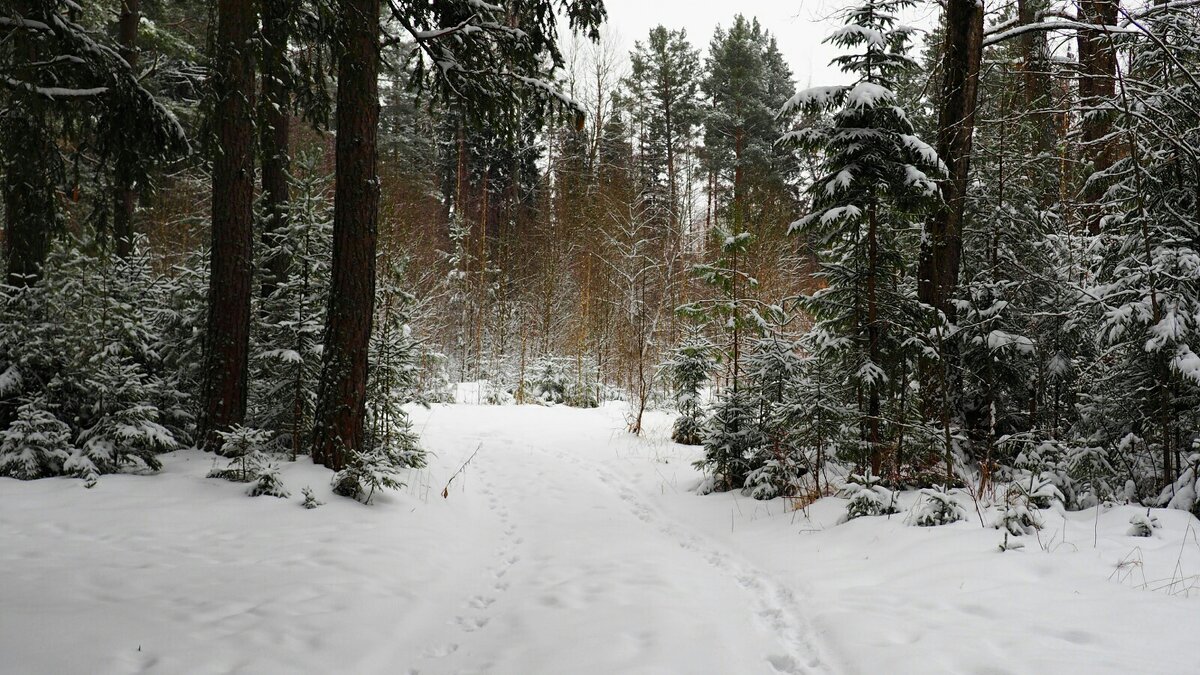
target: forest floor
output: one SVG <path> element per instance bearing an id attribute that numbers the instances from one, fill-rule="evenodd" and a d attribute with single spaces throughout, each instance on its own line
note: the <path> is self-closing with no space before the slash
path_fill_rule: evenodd
<path id="1" fill-rule="evenodd" d="M 936 528 L 907 527 L 902 516 L 865 518 L 838 526 L 846 502 L 829 497 L 798 513 L 784 500 L 757 502 L 735 494 L 696 496 L 701 475 L 690 465 L 700 450 L 667 442 L 668 416 L 655 414 L 643 439 L 626 435 L 621 406 L 582 411 L 563 407 L 454 405 L 414 411 L 414 421 L 433 457 L 402 492 L 376 496 L 371 507 L 329 494 L 327 472 L 302 459 L 282 471 L 291 499 L 245 498 L 245 486 L 205 477 L 214 459 L 196 451 L 172 452 L 159 476 L 109 475 L 88 491 L 79 480 L 0 481 L 0 673 L 471 673 L 540 674 L 909 673 L 1183 673 L 1200 668 L 1193 645 L 1200 628 L 1200 523 L 1183 512 L 1154 511 L 1163 526 L 1151 539 L 1126 536 L 1133 506 L 1071 513 L 1045 512 L 1047 526 L 1020 551 L 998 552 L 1001 533 L 974 520 Z M 308 485 L 327 503 L 314 511 L 300 508 L 300 489 Z"/>

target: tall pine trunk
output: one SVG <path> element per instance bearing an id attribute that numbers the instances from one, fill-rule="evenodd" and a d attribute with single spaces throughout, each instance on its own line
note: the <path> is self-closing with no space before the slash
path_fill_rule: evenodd
<path id="1" fill-rule="evenodd" d="M 56 164 L 58 152 L 49 126 L 45 102 L 32 93 L 16 90 L 11 95 L 6 114 L 0 117 L 0 164 L 4 174 L 3 193 L 5 212 L 5 240 L 7 263 L 7 284 L 16 287 L 31 285 L 39 279 L 48 253 L 51 232 L 57 223 Z M 12 63 L 30 63 L 38 61 L 38 50 L 29 30 L 15 30 L 9 46 L 0 45 L 0 57 L 12 58 Z M 16 16 L 33 20 L 40 18 L 34 7 L 41 0 L 14 0 L 12 8 Z"/>
<path id="2" fill-rule="evenodd" d="M 379 64 L 378 39 L 380 0 L 341 0 L 343 52 L 339 60 L 336 123 L 336 180 L 332 274 L 323 361 L 314 426 L 313 461 L 338 471 L 346 465 L 347 451 L 360 449 L 363 440 L 368 354 L 374 306 L 379 185 L 376 170 L 377 153 L 376 144 L 379 109 L 377 77 Z"/>
<path id="3" fill-rule="evenodd" d="M 113 236 L 116 253 L 122 258 L 128 257 L 132 250 L 133 232 L 133 216 L 137 199 L 136 182 L 136 159 L 126 152 L 119 152 L 115 161 L 115 184 L 113 223 Z M 135 71 L 138 62 L 137 35 L 141 16 L 140 12 L 141 0 L 121 0 L 117 32 L 120 54 Z"/>
<path id="4" fill-rule="evenodd" d="M 979 72 L 982 54 L 983 24 L 983 9 L 975 0 L 948 0 L 945 12 L 946 31 L 937 141 L 937 152 L 947 167 L 948 175 L 942 182 L 942 195 L 945 203 L 930 219 L 927 236 L 922 241 L 918 273 L 919 296 L 922 301 L 941 311 L 953 321 L 954 311 L 950 301 L 957 287 L 962 258 L 962 231 L 978 90 Z"/>
<path id="5" fill-rule="evenodd" d="M 261 182 L 265 217 L 262 234 L 264 249 L 270 252 L 276 250 L 288 223 L 290 146 L 289 141 L 290 119 L 290 82 L 287 54 L 293 10 L 293 0 L 262 0 L 262 99 L 260 113 Z M 281 256 L 268 253 L 263 262 L 262 296 L 268 296 L 287 279 L 289 261 Z"/>
<path id="6" fill-rule="evenodd" d="M 213 73 L 215 149 L 213 162 L 212 241 L 206 336 L 201 441 L 205 450 L 220 450 L 219 432 L 241 423 L 245 416 L 252 275 L 253 221 L 255 72 L 251 42 L 257 25 L 254 0 L 219 0 Z"/>
<path id="7" fill-rule="evenodd" d="M 867 259 L 866 292 L 867 311 L 866 322 L 869 360 L 877 367 L 883 367 L 882 349 L 883 327 L 879 319 L 878 298 L 879 251 L 878 242 L 879 235 L 878 212 L 878 205 L 873 203 L 868 206 Z M 869 386 L 868 395 L 867 439 L 870 448 L 869 463 L 873 475 L 880 475 L 884 458 L 883 454 L 881 424 L 881 398 L 880 387 L 877 381 L 872 381 Z"/>
<path id="8" fill-rule="evenodd" d="M 1078 34 L 1079 62 L 1080 66 L 1079 89 L 1080 104 L 1083 110 L 1081 141 L 1085 157 L 1092 171 L 1102 171 L 1111 167 L 1114 161 L 1113 145 L 1107 138 L 1112 129 L 1112 115 L 1095 111 L 1098 107 L 1112 100 L 1115 94 L 1116 55 L 1111 36 L 1104 31 L 1081 29 Z M 1091 25 L 1114 26 L 1117 22 L 1119 4 L 1118 0 L 1079 0 L 1080 22 Z M 1096 204 L 1103 196 L 1103 188 L 1100 182 L 1084 187 L 1083 196 L 1084 206 L 1082 216 L 1088 234 L 1099 234 L 1101 214 Z"/>
<path id="9" fill-rule="evenodd" d="M 983 37 L 983 6 L 974 0 L 947 0 L 944 19 L 946 33 L 943 54 L 942 90 L 940 95 L 937 152 L 946 166 L 947 176 L 941 182 L 941 192 L 944 202 L 929 219 L 926 234 L 922 239 L 918 263 L 918 298 L 939 312 L 952 324 L 956 313 L 952 300 L 958 286 L 962 260 L 962 237 L 978 89 Z M 929 388 L 931 395 L 927 403 L 927 414 L 933 414 L 936 406 L 944 427 L 948 452 L 950 436 L 949 427 L 952 411 L 960 405 L 954 392 L 958 388 L 949 374 L 956 371 L 958 355 L 956 344 L 939 339 L 940 363 L 936 364 L 939 373 L 925 372 L 922 379 L 932 382 L 936 376 L 938 384 Z"/>
<path id="10" fill-rule="evenodd" d="M 1034 170 L 1055 173 L 1057 169 L 1057 160 L 1053 157 L 1057 133 L 1055 114 L 1052 110 L 1051 79 L 1051 66 L 1045 34 L 1039 32 L 1030 32 L 1018 38 L 1022 62 L 1022 84 L 1024 88 L 1024 102 L 1026 113 L 1032 115 L 1032 151 L 1035 157 L 1042 158 L 1035 166 Z M 1018 0 L 1018 18 L 1021 25 L 1029 25 L 1039 20 L 1043 6 L 1042 0 Z M 1048 207 L 1058 195 L 1059 186 L 1057 180 L 1041 180 L 1042 185 L 1039 206 Z"/>

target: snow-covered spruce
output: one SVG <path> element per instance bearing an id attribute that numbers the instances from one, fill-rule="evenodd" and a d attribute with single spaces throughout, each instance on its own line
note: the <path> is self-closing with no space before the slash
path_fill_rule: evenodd
<path id="1" fill-rule="evenodd" d="M 847 520 L 864 517 L 895 514 L 899 512 L 898 503 L 898 494 L 882 485 L 880 479 L 868 473 L 862 475 L 852 474 L 840 494 L 847 498 L 846 515 Z"/>
<path id="2" fill-rule="evenodd" d="M 955 490 L 940 488 L 925 488 L 920 491 L 917 499 L 906 514 L 905 519 L 905 524 L 921 527 L 937 526 L 946 525 L 966 519 L 966 511 L 955 499 Z"/>
<path id="3" fill-rule="evenodd" d="M 946 331 L 930 325 L 928 309 L 917 301 L 916 279 L 911 273 L 921 238 L 924 215 L 940 201 L 936 179 L 946 171 L 934 150 L 918 136 L 895 91 L 911 75 L 914 63 L 907 54 L 914 29 L 901 23 L 897 15 L 912 4 L 904 0 L 867 0 L 843 10 L 845 24 L 826 41 L 851 51 L 833 60 L 852 80 L 851 84 L 815 87 L 798 92 L 782 109 L 782 114 L 799 118 L 803 126 L 783 136 L 781 143 L 820 158 L 817 172 L 808 190 L 812 208 L 790 227 L 819 248 L 821 288 L 800 298 L 801 307 L 815 319 L 807 340 L 815 358 L 826 361 L 836 380 L 850 385 L 840 392 L 861 423 L 841 426 L 834 442 L 847 461 L 879 471 L 887 458 L 897 474 L 903 469 L 917 472 L 948 452 L 933 420 L 923 415 L 917 394 L 909 385 L 922 363 L 936 357 L 937 337 Z"/>
<path id="4" fill-rule="evenodd" d="M 175 386 L 175 378 L 161 351 L 167 316 L 158 310 L 171 288 L 151 273 L 149 259 L 140 253 L 140 239 L 129 257 L 123 260 L 106 252 L 90 253 L 87 241 L 61 240 L 51 252 L 43 273 L 54 282 L 0 289 L 0 398 L 16 410 L 15 425 L 3 430 L 4 443 L 0 445 L 0 474 L 30 479 L 58 475 L 76 475 L 93 484 L 100 475 L 135 466 L 158 469 L 157 454 L 174 449 L 189 435 L 191 416 L 184 406 L 188 397 Z"/>
<path id="5" fill-rule="evenodd" d="M 1130 517 L 1130 527 L 1128 531 L 1128 536 L 1141 537 L 1153 537 L 1155 529 L 1162 528 L 1158 518 L 1147 511 L 1145 514 L 1135 514 Z"/>
<path id="6" fill-rule="evenodd" d="M 697 332 L 684 340 L 674 351 L 669 361 L 665 364 L 678 415 L 675 419 L 672 431 L 672 441 L 686 445 L 698 445 L 702 442 L 703 422 L 703 412 L 702 391 L 716 367 L 713 344 Z"/>

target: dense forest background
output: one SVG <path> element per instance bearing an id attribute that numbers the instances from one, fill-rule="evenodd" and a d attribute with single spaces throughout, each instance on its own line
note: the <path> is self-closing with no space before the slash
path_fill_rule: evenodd
<path id="1" fill-rule="evenodd" d="M 1025 499 L 1080 508 L 1111 499 L 1196 508 L 1200 358 L 1190 347 L 1200 326 L 1200 2 L 1146 4 L 947 1 L 933 30 L 919 31 L 899 21 L 912 2 L 869 0 L 840 12 L 843 82 L 798 90 L 771 29 L 739 14 L 707 37 L 656 27 L 628 52 L 603 32 L 600 0 L 411 3 L 404 0 L 182 0 L 0 1 L 0 138 L 7 273 L 0 336 L 0 474 L 26 478 L 67 474 L 89 479 L 191 443 L 232 458 L 225 475 L 271 490 L 272 462 L 307 454 L 335 471 L 340 493 L 366 498 L 424 460 L 401 405 L 449 400 L 454 382 L 478 382 L 478 403 L 629 403 L 629 431 L 638 433 L 647 406 L 677 407 L 676 441 L 704 445 L 710 490 L 743 489 L 757 497 L 816 497 L 846 479 L 861 486 L 966 485 L 981 493 L 1000 480 L 1024 486 Z"/>

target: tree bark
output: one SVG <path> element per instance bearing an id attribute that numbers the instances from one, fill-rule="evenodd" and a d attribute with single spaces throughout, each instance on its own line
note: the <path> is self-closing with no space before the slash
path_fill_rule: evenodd
<path id="1" fill-rule="evenodd" d="M 1113 145 L 1107 139 L 1112 127 L 1112 116 L 1094 111 L 1115 96 L 1116 56 L 1111 39 L 1105 32 L 1081 29 L 1078 34 L 1079 64 L 1079 95 L 1083 116 L 1081 124 L 1081 141 L 1085 157 L 1093 172 L 1103 171 L 1111 167 L 1115 159 Z M 1092 25 L 1112 26 L 1117 23 L 1119 0 L 1079 0 L 1080 21 Z M 1082 215 L 1088 234 L 1099 234 L 1101 213 L 1097 203 L 1102 197 L 1104 190 L 1100 184 L 1086 186 L 1083 192 L 1084 207 Z"/>
<path id="2" fill-rule="evenodd" d="M 115 184 L 113 226 L 113 235 L 116 253 L 122 258 L 127 258 L 132 251 L 133 231 L 132 221 L 137 199 L 135 159 L 126 152 L 118 152 L 115 162 Z M 117 29 L 119 52 L 132 69 L 136 68 L 138 60 L 138 51 L 136 43 L 141 14 L 140 13 L 141 0 L 122 0 Z"/>
<path id="3" fill-rule="evenodd" d="M 59 152 L 47 122 L 46 103 L 31 93 L 14 91 L 9 101 L 7 113 L 0 119 L 1 143 L 0 167 L 4 170 L 3 194 L 6 220 L 7 285 L 20 288 L 34 285 L 40 277 L 48 252 L 51 232 L 57 223 L 56 164 Z M 39 60 L 36 42 L 30 36 L 29 31 L 16 30 L 8 48 L 14 63 L 32 63 Z M 41 18 L 34 9 L 35 0 L 14 0 L 12 7 L 15 16 L 31 19 Z"/>
<path id="4" fill-rule="evenodd" d="M 280 284 L 287 280 L 289 261 L 282 256 L 270 253 L 281 244 L 282 233 L 288 225 L 290 196 L 288 175 L 290 162 L 290 81 L 287 54 L 294 5 L 293 0 L 262 0 L 262 104 L 260 110 L 261 181 L 265 216 L 262 234 L 262 242 L 267 253 L 263 262 L 264 273 L 261 292 L 264 297 L 271 295 Z"/>
<path id="5" fill-rule="evenodd" d="M 362 445 L 365 411 L 365 394 L 368 371 L 368 349 L 374 310 L 377 228 L 379 197 L 376 144 L 379 110 L 377 74 L 379 66 L 378 40 L 380 0 L 340 0 L 343 24 L 342 44 L 344 51 L 339 60 L 336 123 L 336 177 L 332 277 L 312 452 L 314 461 L 337 471 L 345 467 L 348 451 L 358 450 Z"/>
<path id="6" fill-rule="evenodd" d="M 1034 156 L 1046 160 L 1037 162 L 1034 171 L 1053 172 L 1050 162 L 1055 160 L 1053 153 L 1056 137 L 1055 115 L 1052 111 L 1050 62 L 1045 34 L 1040 32 L 1029 32 L 1018 38 L 1022 61 L 1022 83 L 1024 87 L 1024 101 L 1026 112 L 1032 115 L 1033 136 L 1032 143 Z M 1018 19 L 1023 26 L 1037 22 L 1044 4 L 1041 0 L 1018 0 Z M 1058 181 L 1043 181 L 1045 186 L 1040 197 L 1040 206 L 1047 207 L 1057 195 Z"/>
<path id="7" fill-rule="evenodd" d="M 944 205 L 935 212 L 928 223 L 928 235 L 922 241 L 918 271 L 918 287 L 920 300 L 941 311 L 953 321 L 954 309 L 950 301 L 958 283 L 962 251 L 962 231 L 978 90 L 979 70 L 982 56 L 983 8 L 973 0 L 948 0 L 945 12 L 946 34 L 943 61 L 943 78 L 938 125 L 937 152 L 947 167 L 948 175 L 941 183 Z"/>
<path id="8" fill-rule="evenodd" d="M 878 206 L 871 203 L 868 207 L 867 260 L 868 268 L 866 278 L 867 309 L 866 326 L 869 358 L 876 367 L 881 367 L 883 360 L 881 350 L 883 330 L 878 314 L 878 273 L 879 267 L 878 234 Z M 883 455 L 881 425 L 881 397 L 879 384 L 875 380 L 869 384 L 868 397 L 867 438 L 870 449 L 869 464 L 873 475 L 878 476 L 882 467 Z"/>
<path id="9" fill-rule="evenodd" d="M 255 71 L 251 43 L 257 26 L 254 0 L 219 0 L 213 73 L 215 149 L 213 164 L 212 241 L 205 350 L 206 355 L 200 440 L 205 450 L 219 450 L 221 443 L 218 433 L 243 422 L 245 414 L 252 276 L 254 165 L 254 145 L 253 123 L 255 92 Z"/>

